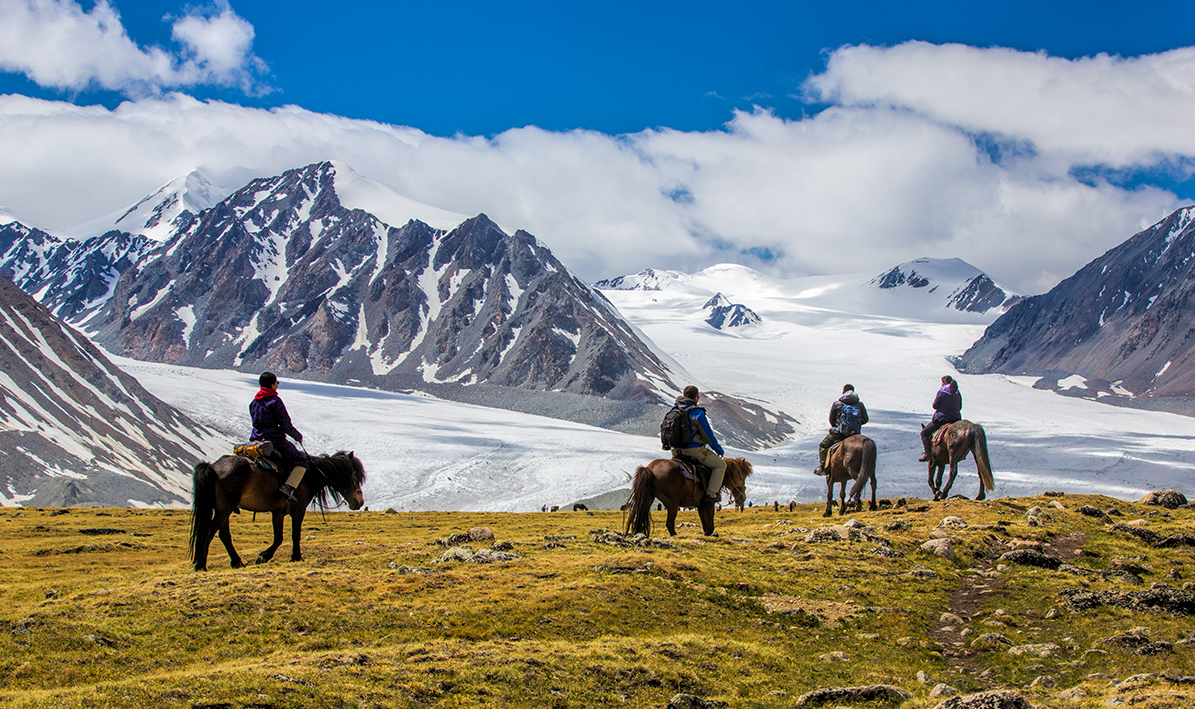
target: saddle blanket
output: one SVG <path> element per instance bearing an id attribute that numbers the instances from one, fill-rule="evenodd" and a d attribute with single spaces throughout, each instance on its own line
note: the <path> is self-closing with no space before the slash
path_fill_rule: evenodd
<path id="1" fill-rule="evenodd" d="M 272 458 L 275 452 L 272 442 L 266 441 L 251 441 L 251 442 L 235 446 L 233 451 L 234 455 L 245 457 L 249 458 L 257 464 L 266 469 L 275 472 L 280 472 L 278 465 Z"/>
<path id="2" fill-rule="evenodd" d="M 675 456 L 672 459 L 680 466 L 684 477 L 700 485 L 705 485 L 709 478 L 710 473 L 709 469 L 692 459 Z"/>

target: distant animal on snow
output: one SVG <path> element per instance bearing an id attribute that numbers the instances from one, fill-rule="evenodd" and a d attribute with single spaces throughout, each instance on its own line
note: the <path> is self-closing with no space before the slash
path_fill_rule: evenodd
<path id="1" fill-rule="evenodd" d="M 550 507 L 550 512 L 555 512 L 559 511 L 559 507 L 560 506 L 554 505 Z"/>
<path id="2" fill-rule="evenodd" d="M 826 474 L 827 494 L 826 508 L 823 516 L 828 517 L 832 515 L 834 483 L 839 483 L 840 515 L 845 515 L 847 510 L 846 482 L 855 481 L 849 494 L 850 504 L 857 511 L 862 509 L 861 495 L 865 486 L 869 480 L 871 484 L 871 498 L 869 510 L 874 511 L 878 509 L 876 501 L 876 445 L 871 439 L 861 434 L 855 434 L 845 439 L 828 453 L 827 460 L 828 469 Z"/>
<path id="3" fill-rule="evenodd" d="M 589 508 L 585 505 L 581 503 L 575 503 L 573 506 L 573 511 L 588 511 Z"/>
<path id="4" fill-rule="evenodd" d="M 283 520 L 289 513 L 292 521 L 292 561 L 302 560 L 300 545 L 301 529 L 306 509 L 313 499 L 322 510 L 328 506 L 329 496 L 338 506 L 343 500 L 353 511 L 363 507 L 362 485 L 365 481 L 365 472 L 361 462 L 352 452 L 342 451 L 330 456 L 309 456 L 311 469 L 294 493 L 297 500 L 288 500 L 278 492 L 279 482 L 277 475 L 263 468 L 248 457 L 227 454 L 214 463 L 200 462 L 193 470 L 193 507 L 190 540 L 191 557 L 196 571 L 206 570 L 209 545 L 217 532 L 228 553 L 234 569 L 245 565 L 232 544 L 229 522 L 230 515 L 239 509 L 272 513 L 274 542 L 257 556 L 256 563 L 264 563 L 270 560 L 283 540 Z"/>
<path id="5" fill-rule="evenodd" d="M 697 508 L 704 535 L 711 535 L 714 530 L 714 503 L 709 501 L 703 504 L 704 489 L 699 482 L 686 477 L 679 463 L 673 459 L 657 459 L 645 466 L 638 467 L 634 475 L 631 492 L 627 504 L 625 529 L 627 533 L 651 534 L 651 505 L 653 500 L 658 500 L 667 510 L 666 526 L 670 535 L 675 536 L 675 519 L 680 507 Z M 746 496 L 745 480 L 752 472 L 752 464 L 744 458 L 725 458 L 726 470 L 722 487 L 729 490 L 737 505 L 741 507 Z"/>
<path id="6" fill-rule="evenodd" d="M 957 474 L 958 463 L 971 454 L 975 459 L 980 480 L 980 487 L 975 500 L 985 500 L 987 490 L 994 490 L 994 479 L 986 442 L 986 435 L 983 427 L 964 419 L 944 426 L 937 434 L 932 443 L 928 465 L 928 482 L 935 501 L 947 499 L 952 485 Z M 950 466 L 950 473 L 945 486 L 942 486 L 942 479 L 946 465 Z"/>

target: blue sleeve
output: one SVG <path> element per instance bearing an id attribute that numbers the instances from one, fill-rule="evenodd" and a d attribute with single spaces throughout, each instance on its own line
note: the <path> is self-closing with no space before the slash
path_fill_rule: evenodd
<path id="1" fill-rule="evenodd" d="M 724 451 L 718 442 L 708 422 L 708 418 L 703 411 L 695 410 L 693 417 L 699 424 L 708 442 L 711 449 L 720 456 L 724 456 Z"/>

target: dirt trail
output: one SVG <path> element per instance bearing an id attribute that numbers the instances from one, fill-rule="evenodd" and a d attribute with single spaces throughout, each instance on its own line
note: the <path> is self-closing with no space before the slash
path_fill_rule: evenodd
<path id="1" fill-rule="evenodd" d="M 979 652 L 968 645 L 982 631 L 971 626 L 972 620 L 980 610 L 991 605 L 992 599 L 998 599 L 1004 582 L 996 568 L 996 559 L 977 560 L 970 573 L 965 573 L 962 577 L 960 586 L 951 593 L 949 611 L 962 619 L 962 623 L 938 620 L 929 634 L 942 653 L 948 665 L 954 672 L 967 675 L 986 688 L 996 688 L 996 678 L 982 677 L 984 669 L 976 662 Z M 1077 550 L 1081 549 L 1085 537 L 1080 532 L 1057 536 L 1040 546 L 1042 552 L 1068 561 L 1074 558 Z M 964 636 L 963 631 L 970 627 L 972 632 Z"/>

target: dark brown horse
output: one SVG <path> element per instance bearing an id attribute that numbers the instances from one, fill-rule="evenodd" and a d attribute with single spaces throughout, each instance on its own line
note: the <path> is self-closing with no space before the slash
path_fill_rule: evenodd
<path id="1" fill-rule="evenodd" d="M 928 464 L 928 482 L 934 495 L 934 500 L 943 500 L 948 498 L 950 489 L 957 474 L 958 463 L 966 458 L 968 454 L 972 454 L 976 462 L 981 485 L 976 500 L 984 500 L 986 496 L 985 491 L 994 489 L 994 480 L 986 443 L 986 435 L 982 426 L 966 420 L 961 420 L 944 426 L 943 431 L 935 435 Z M 941 484 L 945 466 L 950 466 L 949 478 L 943 488 Z"/>
<path id="2" fill-rule="evenodd" d="M 247 457 L 228 455 L 222 457 L 213 464 L 202 462 L 196 465 L 193 474 L 193 510 L 190 541 L 191 556 L 196 571 L 206 570 L 209 545 L 217 532 L 229 555 L 233 569 L 245 566 L 232 544 L 229 523 L 230 514 L 240 509 L 271 513 L 274 533 L 273 543 L 257 555 L 256 563 L 264 563 L 270 560 L 282 542 L 284 517 L 289 514 L 292 519 L 292 562 L 301 560 L 300 540 L 302 522 L 308 505 L 314 500 L 321 509 L 327 509 L 329 495 L 337 506 L 343 499 L 353 511 L 364 505 L 361 487 L 365 480 L 365 473 L 360 460 L 351 452 L 342 451 L 330 456 L 309 456 L 310 468 L 295 493 L 297 501 L 292 502 L 278 493 L 279 479 L 277 475 L 262 468 Z"/>
<path id="3" fill-rule="evenodd" d="M 828 457 L 827 492 L 827 502 L 824 517 L 832 516 L 833 487 L 835 483 L 840 483 L 840 515 L 845 515 L 847 511 L 846 483 L 853 480 L 854 484 L 851 489 L 849 497 L 851 501 L 850 505 L 858 512 L 862 509 L 861 495 L 867 482 L 871 482 L 871 498 L 869 510 L 874 511 L 878 509 L 876 498 L 876 467 L 877 453 L 876 444 L 869 438 L 858 433 L 845 439 L 831 451 Z"/>
<path id="4" fill-rule="evenodd" d="M 678 510 L 682 507 L 697 508 L 705 536 L 714 532 L 714 506 L 710 504 L 701 505 L 705 489 L 696 482 L 685 477 L 679 464 L 673 459 L 658 459 L 637 468 L 626 508 L 626 532 L 651 534 L 651 504 L 654 499 L 660 500 L 667 510 L 666 526 L 670 535 L 676 536 L 674 523 Z M 745 480 L 752 472 L 752 464 L 744 458 L 726 458 L 726 471 L 722 487 L 729 490 L 740 508 L 746 501 Z"/>

